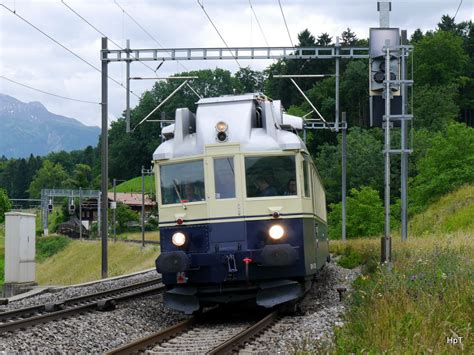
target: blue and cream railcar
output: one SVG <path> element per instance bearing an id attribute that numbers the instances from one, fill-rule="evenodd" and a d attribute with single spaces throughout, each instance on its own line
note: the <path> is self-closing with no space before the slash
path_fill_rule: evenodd
<path id="1" fill-rule="evenodd" d="M 156 261 L 156 267 L 168 289 L 164 297 L 166 306 L 189 314 L 207 305 L 255 299 L 257 304 L 266 308 L 297 299 L 306 291 L 314 274 L 323 267 L 328 258 L 328 248 L 325 193 L 319 176 L 304 144 L 294 130 L 301 129 L 302 119 L 283 113 L 279 101 L 273 101 L 260 94 L 247 95 L 200 99 L 195 115 L 187 109 L 177 109 L 174 124 L 164 128 L 162 133 L 165 140 L 155 151 L 153 157 L 155 170 L 160 221 L 161 253 Z"/>

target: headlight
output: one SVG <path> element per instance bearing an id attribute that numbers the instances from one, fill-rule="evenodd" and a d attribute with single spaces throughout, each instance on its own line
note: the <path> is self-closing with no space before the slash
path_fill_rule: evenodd
<path id="1" fill-rule="evenodd" d="M 284 235 L 285 234 L 284 231 L 283 227 L 279 225 L 273 225 L 269 230 L 269 235 L 272 239 L 277 240 L 281 239 Z"/>
<path id="2" fill-rule="evenodd" d="M 177 232 L 173 234 L 172 238 L 172 242 L 174 245 L 179 247 L 184 245 L 186 241 L 186 238 L 184 234 L 180 232 Z"/>
<path id="3" fill-rule="evenodd" d="M 216 130 L 219 132 L 223 132 L 227 131 L 228 127 L 227 123 L 226 123 L 222 121 L 221 121 L 219 122 L 218 122 L 216 126 Z"/>

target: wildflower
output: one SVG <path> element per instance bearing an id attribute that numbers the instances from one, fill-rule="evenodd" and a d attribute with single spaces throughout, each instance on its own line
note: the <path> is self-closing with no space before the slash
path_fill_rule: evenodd
<path id="1" fill-rule="evenodd" d="M 443 279 L 447 279 L 447 274 L 446 273 L 442 273 L 442 277 Z"/>
<path id="2" fill-rule="evenodd" d="M 383 296 L 382 293 L 378 293 L 378 297 L 382 297 Z"/>

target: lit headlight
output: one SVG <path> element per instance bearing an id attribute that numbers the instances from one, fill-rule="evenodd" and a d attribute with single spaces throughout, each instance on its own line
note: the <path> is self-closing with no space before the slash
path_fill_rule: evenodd
<path id="1" fill-rule="evenodd" d="M 279 225 L 273 225 L 269 230 L 269 235 L 272 239 L 277 240 L 281 239 L 284 235 L 285 233 L 283 227 Z"/>
<path id="2" fill-rule="evenodd" d="M 218 122 L 216 126 L 216 130 L 219 132 L 223 132 L 227 131 L 228 127 L 227 123 L 226 123 L 222 121 L 221 121 L 219 122 Z"/>
<path id="3" fill-rule="evenodd" d="M 179 247 L 184 245 L 186 241 L 186 238 L 184 234 L 180 232 L 177 232 L 173 234 L 172 238 L 172 242 L 174 245 Z"/>

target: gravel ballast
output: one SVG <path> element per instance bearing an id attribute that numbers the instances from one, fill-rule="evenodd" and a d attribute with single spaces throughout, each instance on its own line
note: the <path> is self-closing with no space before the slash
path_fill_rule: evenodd
<path id="1" fill-rule="evenodd" d="M 13 332 L 0 335 L 0 350 L 8 353 L 17 352 L 101 353 L 150 334 L 174 324 L 187 317 L 163 307 L 162 295 L 153 295 L 118 304 L 117 309 L 110 312 L 91 312 Z M 342 317 L 346 306 L 340 300 L 336 288 L 343 286 L 350 290 L 351 283 L 360 273 L 359 269 L 347 270 L 331 262 L 321 271 L 320 275 L 310 291 L 300 305 L 302 315 L 286 316 L 281 319 L 254 341 L 242 349 L 241 353 L 259 353 L 292 352 L 296 350 L 317 351 L 322 345 L 331 341 L 334 327 L 342 325 Z M 156 272 L 152 271 L 124 279 L 112 280 L 101 283 L 78 287 L 65 288 L 53 293 L 48 292 L 14 302 L 0 309 L 10 309 L 49 302 L 55 302 L 68 297 L 74 297 L 158 277 Z"/>
<path id="2" fill-rule="evenodd" d="M 300 304 L 301 315 L 285 316 L 266 331 L 254 341 L 246 345 L 240 354 L 262 354 L 279 352 L 284 353 L 291 353 L 302 352 L 316 353 L 330 345 L 332 341 L 334 327 L 343 326 L 342 317 L 347 306 L 340 300 L 337 288 L 342 287 L 348 289 L 343 295 L 343 299 L 348 296 L 353 282 L 361 273 L 360 267 L 351 270 L 340 267 L 332 261 L 321 271 L 316 282 L 314 282 L 311 289 Z"/>
<path id="3" fill-rule="evenodd" d="M 109 290 L 120 287 L 159 278 L 161 276 L 154 270 L 123 277 L 90 284 L 67 287 L 52 287 L 41 293 L 14 301 L 6 305 L 0 307 L 0 312 L 21 308 L 49 303 L 57 302 L 66 299 Z"/>

